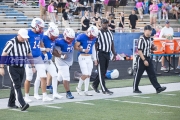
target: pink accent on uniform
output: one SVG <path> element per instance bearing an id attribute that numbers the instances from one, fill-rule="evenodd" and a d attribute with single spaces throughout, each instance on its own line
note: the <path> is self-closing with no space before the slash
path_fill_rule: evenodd
<path id="1" fill-rule="evenodd" d="M 39 4 L 42 6 L 45 6 L 45 0 L 39 0 Z"/>
<path id="2" fill-rule="evenodd" d="M 48 12 L 51 13 L 54 11 L 54 6 L 50 4 L 48 7 Z"/>
<path id="3" fill-rule="evenodd" d="M 107 5 L 108 5 L 109 0 L 104 0 L 104 4 Z"/>
<path id="4" fill-rule="evenodd" d="M 151 6 L 149 7 L 153 9 L 149 12 L 152 13 L 157 13 L 158 11 L 158 5 L 149 5 Z"/>
<path id="5" fill-rule="evenodd" d="M 136 8 L 142 8 L 143 4 L 142 2 L 137 2 L 136 4 Z"/>

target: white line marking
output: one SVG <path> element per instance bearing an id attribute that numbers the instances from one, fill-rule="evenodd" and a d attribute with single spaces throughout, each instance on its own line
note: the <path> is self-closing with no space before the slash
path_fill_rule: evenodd
<path id="1" fill-rule="evenodd" d="M 45 105 L 45 107 L 53 108 L 60 109 L 61 109 L 61 107 L 53 106 L 49 106 Z"/>
<path id="2" fill-rule="evenodd" d="M 143 98 L 147 99 L 145 98 L 149 98 L 151 97 L 147 97 L 139 96 L 131 96 L 134 97 Z"/>
<path id="3" fill-rule="evenodd" d="M 88 105 L 95 105 L 93 103 L 89 103 L 79 102 L 74 102 L 76 103 Z"/>
<path id="4" fill-rule="evenodd" d="M 115 101 L 116 101 L 116 102 L 120 100 L 110 99 L 105 99 L 103 100 Z"/>
<path id="5" fill-rule="evenodd" d="M 122 102 L 127 103 L 140 104 L 146 105 L 157 106 L 163 107 L 176 108 L 180 108 L 180 106 L 175 106 L 165 105 L 159 104 L 145 103 L 140 102 L 126 101 L 119 101 Z"/>
<path id="6" fill-rule="evenodd" d="M 151 113 L 156 114 L 162 114 L 160 113 L 164 114 L 168 114 L 166 113 L 170 114 L 174 112 L 148 112 L 149 114 L 153 114 Z"/>
<path id="7" fill-rule="evenodd" d="M 22 111 L 18 109 L 8 109 L 11 110 L 21 112 L 29 112 L 27 111 Z"/>
<path id="8" fill-rule="evenodd" d="M 161 94 L 163 95 L 172 96 L 176 96 L 176 94 Z"/>

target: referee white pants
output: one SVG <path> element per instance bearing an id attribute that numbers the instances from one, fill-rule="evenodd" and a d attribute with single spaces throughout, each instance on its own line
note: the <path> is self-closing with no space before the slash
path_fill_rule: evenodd
<path id="1" fill-rule="evenodd" d="M 87 56 L 79 55 L 78 60 L 80 67 L 80 69 L 83 75 L 87 75 L 90 76 L 83 81 L 80 77 L 80 79 L 78 84 L 78 88 L 81 89 L 83 82 L 85 83 L 85 90 L 84 88 L 85 92 L 88 91 L 90 79 L 91 74 L 93 67 L 93 62 L 91 56 L 92 55 Z"/>

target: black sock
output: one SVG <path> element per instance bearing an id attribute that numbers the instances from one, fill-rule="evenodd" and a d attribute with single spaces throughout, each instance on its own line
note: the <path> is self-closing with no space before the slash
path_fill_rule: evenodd
<path id="1" fill-rule="evenodd" d="M 69 92 L 71 91 L 67 91 L 67 93 Z"/>

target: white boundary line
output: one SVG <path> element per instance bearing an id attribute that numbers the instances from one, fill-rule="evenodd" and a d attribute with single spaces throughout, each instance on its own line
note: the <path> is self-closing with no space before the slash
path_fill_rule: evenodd
<path id="1" fill-rule="evenodd" d="M 87 105 L 96 105 L 92 103 L 79 102 L 74 102 L 77 103 Z"/>
<path id="2" fill-rule="evenodd" d="M 176 94 L 161 94 L 163 95 L 172 96 L 176 96 Z"/>
<path id="3" fill-rule="evenodd" d="M 151 97 L 147 97 L 139 96 L 131 96 L 134 97 L 141 98 L 145 98 L 146 99 Z"/>
<path id="4" fill-rule="evenodd" d="M 165 105 L 159 104 L 145 103 L 140 102 L 126 101 L 122 101 L 114 99 L 103 99 L 106 100 L 118 102 L 130 103 L 135 104 L 149 105 L 154 106 L 164 107 L 175 108 L 180 108 L 180 106 L 175 106 Z"/>
<path id="5" fill-rule="evenodd" d="M 53 106 L 45 105 L 43 106 L 46 107 L 58 109 L 61 109 L 62 107 Z"/>
<path id="6" fill-rule="evenodd" d="M 27 111 L 22 111 L 19 109 L 8 109 L 11 110 L 21 112 L 29 112 Z"/>

